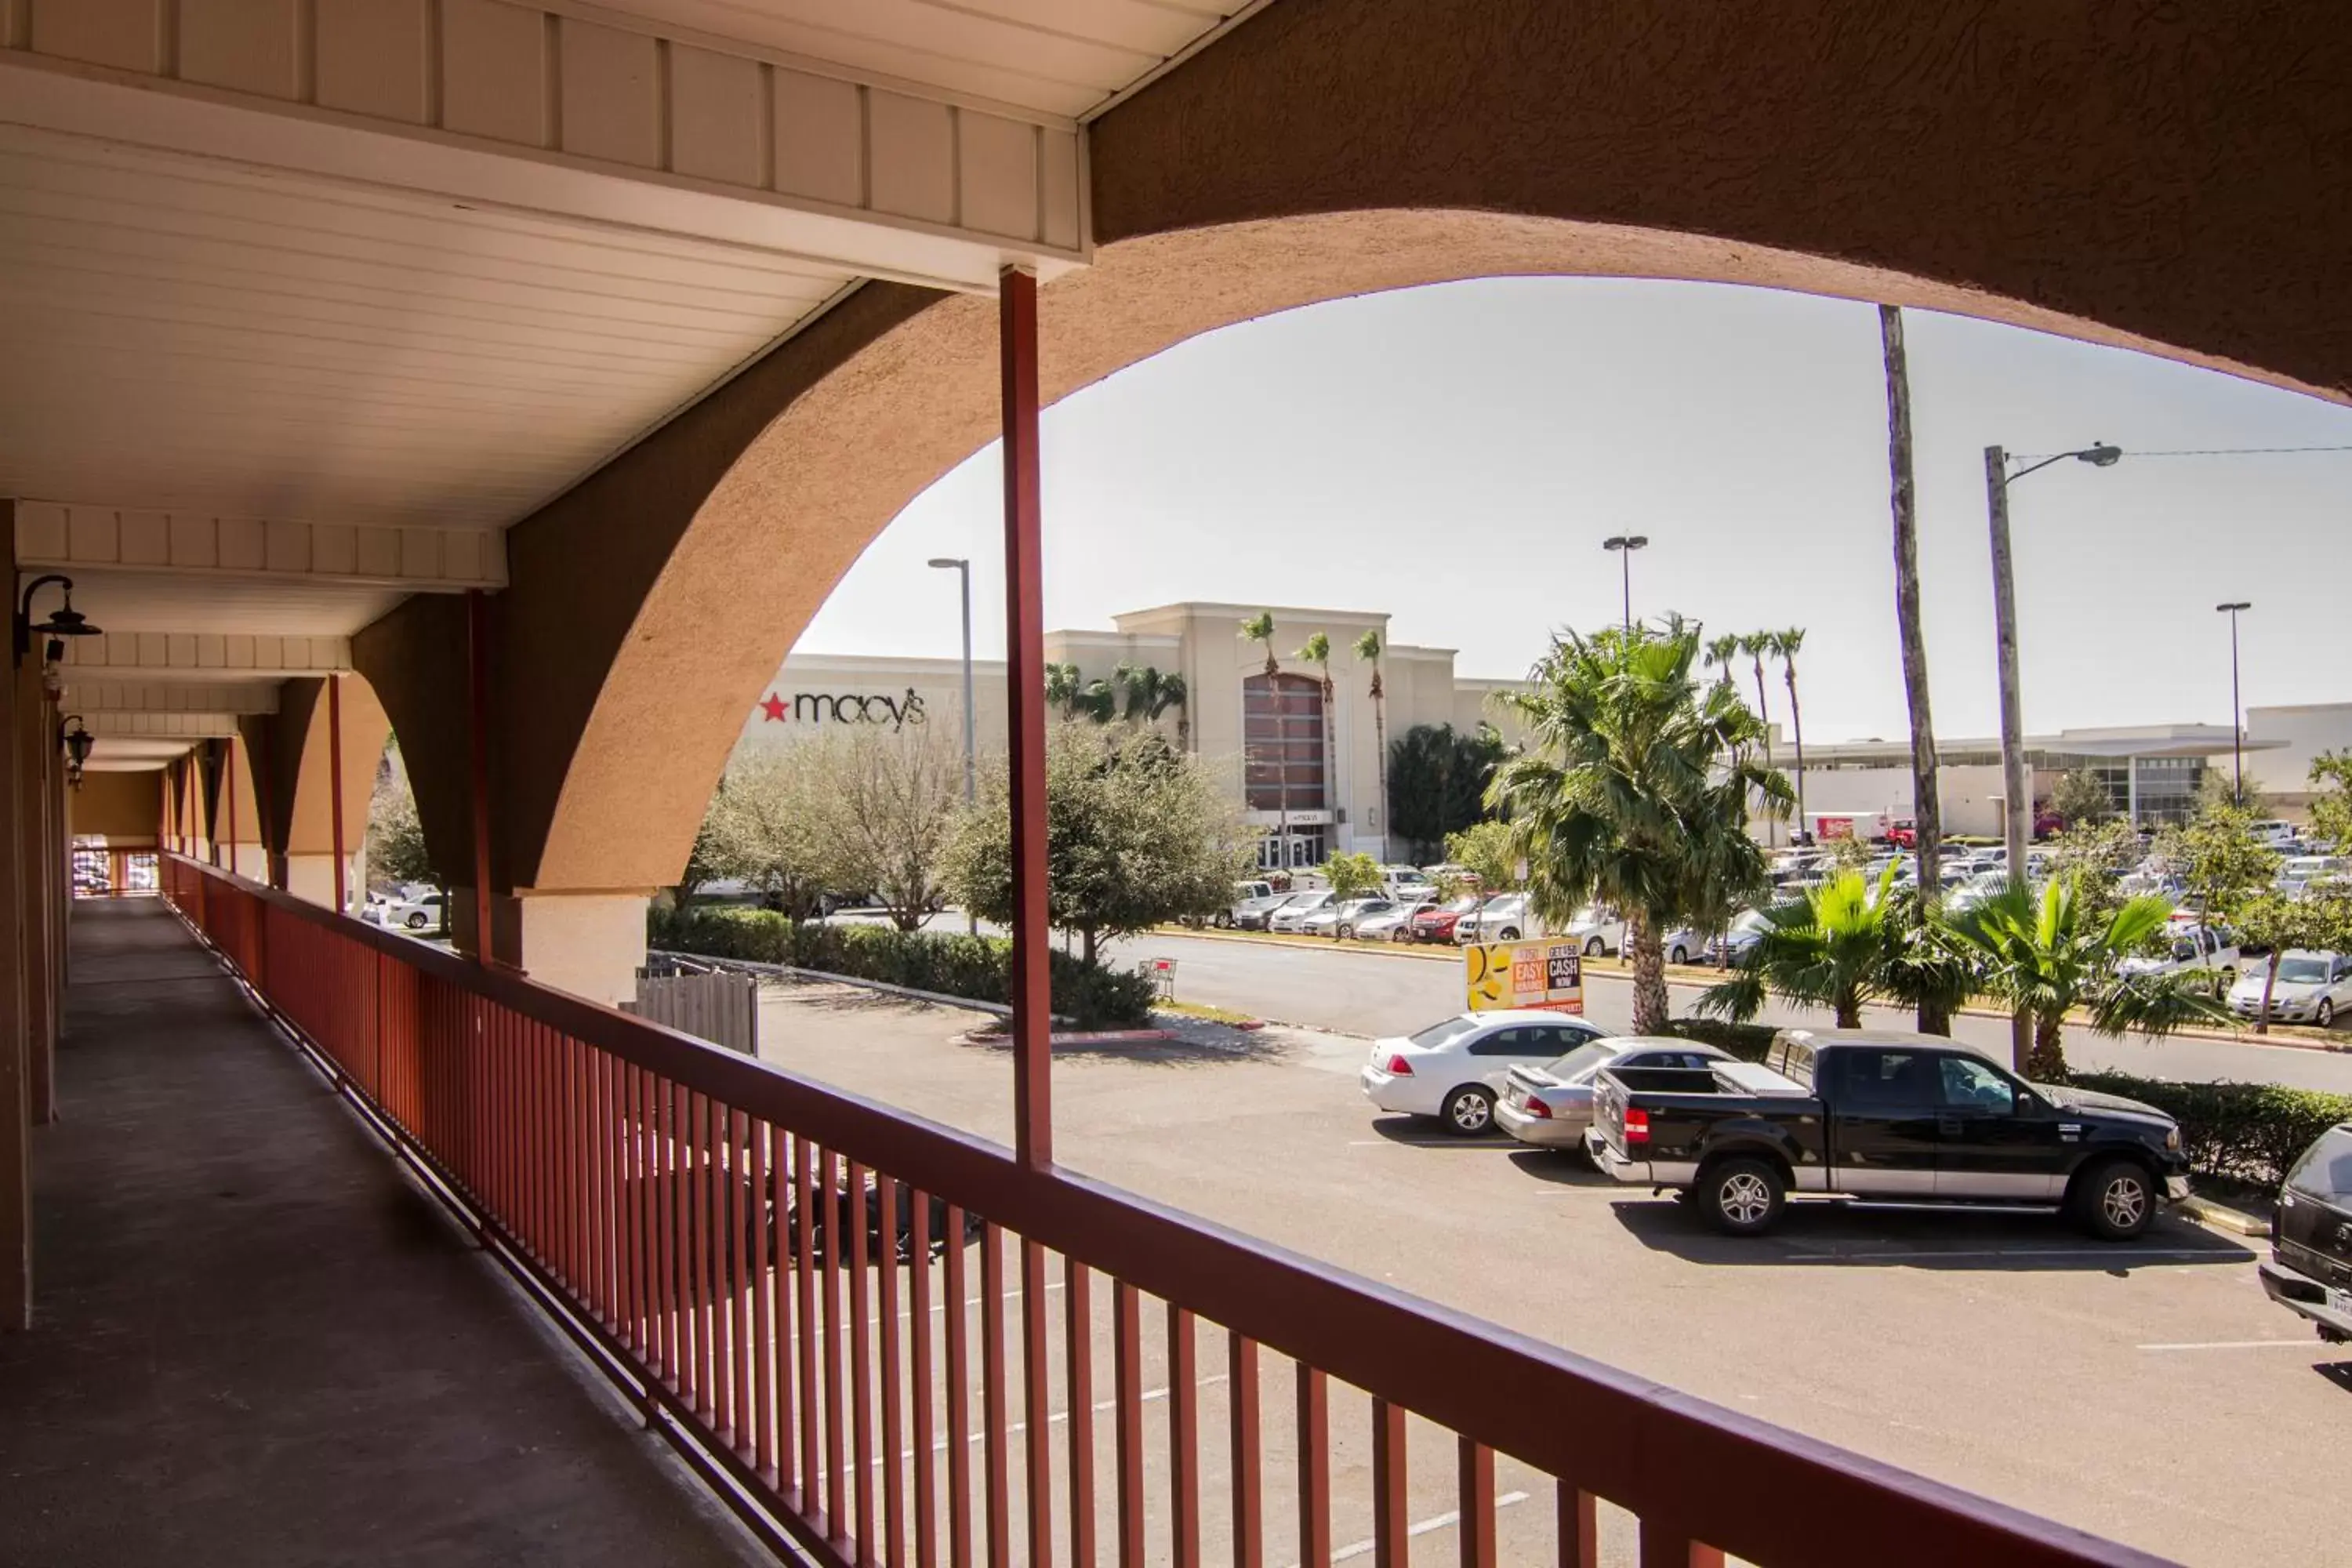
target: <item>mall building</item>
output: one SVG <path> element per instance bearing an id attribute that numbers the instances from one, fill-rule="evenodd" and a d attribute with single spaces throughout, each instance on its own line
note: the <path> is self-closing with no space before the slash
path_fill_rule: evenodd
<path id="1" fill-rule="evenodd" d="M 1488 700 L 1497 692 L 1524 689 L 1522 681 L 1457 677 L 1453 649 L 1389 644 L 1387 614 L 1192 601 L 1114 616 L 1115 630 L 1047 631 L 1046 660 L 1077 667 L 1082 681 L 1108 680 L 1123 664 L 1181 677 L 1187 700 L 1160 715 L 1158 727 L 1205 759 L 1237 759 L 1228 773 L 1252 823 L 1265 829 L 1261 864 L 1314 865 L 1340 850 L 1389 858 L 1380 754 L 1381 733 L 1391 742 L 1416 725 L 1450 725 L 1465 731 L 1486 721 L 1508 734 L 1514 727 Z M 843 725 L 939 726 L 961 741 L 963 670 L 960 659 L 793 654 L 746 720 L 737 755 Z M 1003 750 L 1006 732 L 1004 665 L 994 658 L 973 663 L 977 746 L 983 754 Z M 1240 624 L 1262 612 L 1273 615 L 1280 674 L 1266 676 L 1264 647 L 1240 637 Z M 1371 697 L 1372 668 L 1352 650 L 1367 629 L 1381 636 L 1381 702 Z M 1318 631 L 1332 646 L 1328 699 L 1321 669 L 1295 655 Z"/>
<path id="2" fill-rule="evenodd" d="M 2233 764 L 2232 731 L 2227 725 L 2176 724 L 2066 730 L 2025 738 L 2033 798 L 2045 803 L 2063 774 L 2084 770 L 2105 784 L 2116 812 L 2142 826 L 2156 827 L 2185 819 L 2208 769 L 2230 770 Z M 2281 816 L 2300 821 L 2309 798 L 2308 769 L 2315 756 L 2326 751 L 2352 749 L 2352 702 L 2248 708 L 2242 752 L 2246 780 Z M 1913 795 L 1907 739 L 1874 739 L 1809 745 L 1806 750 L 1805 791 L 1807 814 L 1881 812 L 1896 817 L 1911 814 Z M 1999 739 L 1990 737 L 1942 741 L 1938 745 L 1938 795 L 1944 829 L 1948 834 L 1998 836 L 2003 831 L 2003 787 Z M 1775 758 L 1785 770 L 1794 762 L 1783 745 Z"/>

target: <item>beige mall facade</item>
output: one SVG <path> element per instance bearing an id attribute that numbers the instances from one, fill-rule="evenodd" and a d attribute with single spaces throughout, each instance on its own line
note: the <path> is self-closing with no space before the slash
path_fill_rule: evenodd
<path id="1" fill-rule="evenodd" d="M 1367 852 L 1385 860 L 1391 853 L 1381 783 L 1381 745 L 1417 725 L 1449 725 L 1466 732 L 1485 721 L 1509 734 L 1514 727 L 1490 700 L 1496 692 L 1524 689 L 1524 681 L 1457 677 L 1454 649 L 1389 644 L 1389 616 L 1380 613 L 1193 602 L 1116 616 L 1113 629 L 1047 631 L 1046 659 L 1077 666 L 1083 680 L 1109 679 L 1119 666 L 1149 667 L 1182 679 L 1188 700 L 1160 716 L 1159 727 L 1204 759 L 1230 761 L 1223 773 L 1252 822 L 1266 830 L 1264 862 L 1315 865 L 1337 851 Z M 796 654 L 788 658 L 744 722 L 738 756 L 844 725 L 938 726 L 961 742 L 962 668 L 960 659 Z M 976 746 L 984 754 L 1003 750 L 1006 732 L 1004 665 L 995 659 L 974 662 Z M 1269 683 L 1262 647 L 1241 638 L 1240 624 L 1265 608 L 1274 616 L 1280 675 Z M 1381 635 L 1382 701 L 1371 698 L 1372 666 L 1354 657 L 1353 646 L 1367 629 Z M 1318 631 L 1333 646 L 1328 700 L 1321 668 L 1294 655 Z"/>

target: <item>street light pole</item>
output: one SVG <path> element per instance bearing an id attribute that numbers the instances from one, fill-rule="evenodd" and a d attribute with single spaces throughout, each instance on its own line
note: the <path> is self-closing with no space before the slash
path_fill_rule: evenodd
<path id="1" fill-rule="evenodd" d="M 2239 614 L 2252 607 L 2251 602 L 2241 601 L 2218 604 L 2215 610 L 2229 614 L 2231 622 L 2233 752 L 2233 804 L 2242 807 L 2244 803 L 2242 772 L 2242 709 L 2240 682 Z"/>
<path id="2" fill-rule="evenodd" d="M 2000 445 L 1989 446 L 1984 452 L 1992 561 L 2004 797 L 2004 840 L 2009 884 L 2019 889 L 2026 886 L 2026 858 L 2034 811 L 2023 748 L 2021 687 L 2008 489 L 2011 483 L 2069 456 L 2104 468 L 2120 458 L 2120 449 L 2101 442 L 2093 447 L 2041 459 L 2013 475 L 2009 472 L 2010 457 Z M 2013 1066 L 2022 1072 L 2032 1047 L 2031 1016 L 2020 1009 L 2011 1014 Z"/>
<path id="3" fill-rule="evenodd" d="M 960 574 L 962 644 L 962 733 L 964 754 L 964 798 L 968 807 L 976 801 L 975 711 L 971 576 L 969 558 L 932 558 L 927 564 L 935 569 L 952 569 Z M 967 910 L 968 930 L 976 935 L 977 928 L 976 913 Z"/>
<path id="4" fill-rule="evenodd" d="M 1630 635 L 1631 622 L 1630 594 L 1630 561 L 1633 552 L 1645 547 L 1649 542 L 1644 535 L 1616 535 L 1604 541 L 1604 549 L 1620 554 L 1623 600 L 1623 626 Z"/>

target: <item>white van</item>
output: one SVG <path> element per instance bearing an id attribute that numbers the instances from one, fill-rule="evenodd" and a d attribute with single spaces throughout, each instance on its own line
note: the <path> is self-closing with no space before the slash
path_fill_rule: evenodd
<path id="1" fill-rule="evenodd" d="M 1399 900 L 1424 894 L 1434 896 L 1435 887 L 1432 879 L 1421 869 L 1406 866 L 1381 866 L 1380 871 L 1385 891 L 1391 899 Z"/>

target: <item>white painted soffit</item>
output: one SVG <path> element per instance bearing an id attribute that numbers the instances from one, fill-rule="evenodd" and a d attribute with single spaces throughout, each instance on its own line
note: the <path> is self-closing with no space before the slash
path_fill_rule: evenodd
<path id="1" fill-rule="evenodd" d="M 106 680 L 68 680 L 60 699 L 62 711 L 94 720 L 99 714 L 193 714 L 267 715 L 279 711 L 278 688 L 275 681 L 244 681 L 226 684 L 170 681 L 128 683 Z"/>
<path id="2" fill-rule="evenodd" d="M 99 712 L 85 714 L 86 727 L 94 736 L 129 738 L 162 742 L 225 738 L 239 733 L 236 715 L 217 712 Z"/>
<path id="3" fill-rule="evenodd" d="M 324 676 L 351 670 L 349 642 L 347 637 L 202 633 L 187 630 L 109 632 L 68 640 L 61 671 L 68 681 L 107 680 L 153 682 L 167 680 L 212 681 Z"/>

